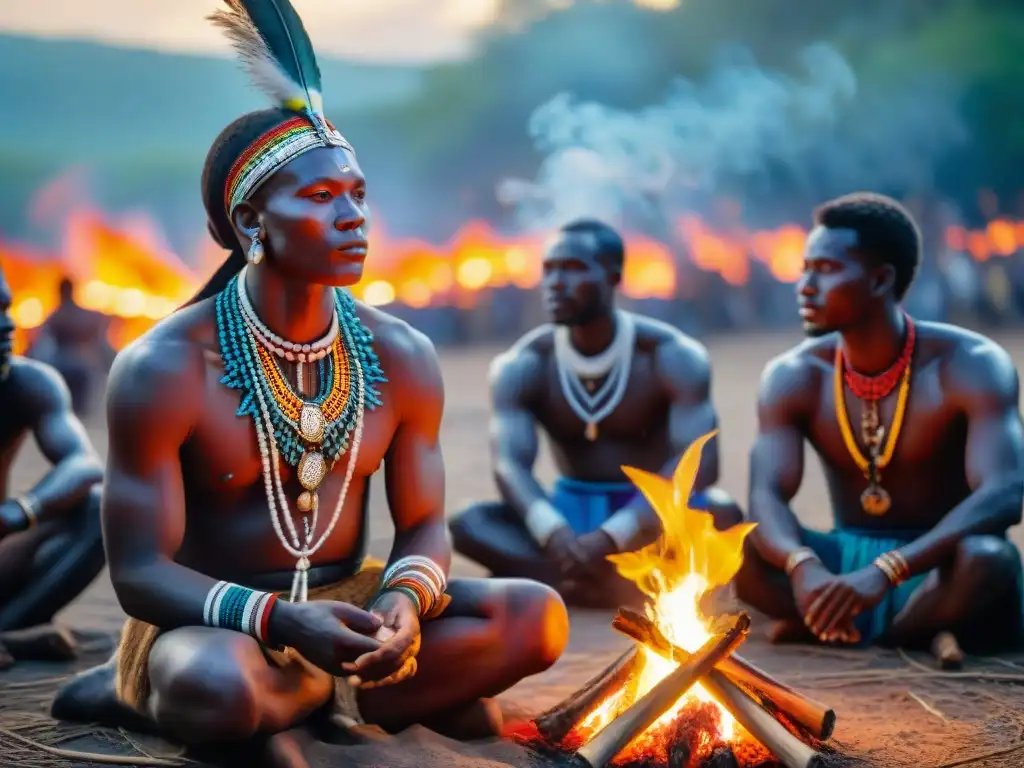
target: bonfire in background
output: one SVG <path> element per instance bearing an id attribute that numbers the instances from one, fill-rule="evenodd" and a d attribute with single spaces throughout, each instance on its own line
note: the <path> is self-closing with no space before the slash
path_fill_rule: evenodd
<path id="1" fill-rule="evenodd" d="M 732 652 L 745 639 L 749 617 L 705 615 L 701 607 L 709 596 L 729 584 L 742 566 L 744 541 L 755 524 L 743 523 L 722 532 L 715 528 L 712 514 L 689 507 L 704 445 L 717 434 L 713 431 L 694 442 L 682 457 L 671 479 L 633 468 L 622 469 L 644 495 L 661 520 L 662 536 L 648 547 L 609 557 L 622 576 L 634 582 L 648 598 L 644 615 L 621 609 L 612 624 L 637 642 L 628 652 L 568 699 L 534 720 L 535 731 L 518 737 L 599 768 L 604 765 L 685 768 L 731 765 L 745 767 L 778 765 L 801 768 L 820 764 L 820 757 L 812 745 L 831 736 L 835 713 L 776 681 Z"/>

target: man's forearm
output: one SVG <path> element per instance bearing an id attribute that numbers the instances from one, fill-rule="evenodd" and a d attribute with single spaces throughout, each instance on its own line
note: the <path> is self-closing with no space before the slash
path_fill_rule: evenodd
<path id="1" fill-rule="evenodd" d="M 1015 478 L 1009 478 L 1004 481 L 981 487 L 946 515 L 934 528 L 899 550 L 909 570 L 908 577 L 925 573 L 950 561 L 959 543 L 966 537 L 974 535 L 1005 535 L 1009 528 L 1019 522 L 1022 503 L 1020 482 Z"/>
<path id="2" fill-rule="evenodd" d="M 203 626 L 207 597 L 218 582 L 214 579 L 170 560 L 162 558 L 142 565 L 120 566 L 116 563 L 111 563 L 111 577 L 115 593 L 123 610 L 131 617 L 167 630 L 189 626 Z"/>
<path id="3" fill-rule="evenodd" d="M 508 462 L 500 462 L 496 470 L 495 479 L 502 499 L 519 514 L 532 537 L 542 546 L 546 543 L 554 531 L 566 524 L 564 517 L 551 502 L 543 488 L 536 479 L 530 469 L 514 465 Z"/>
<path id="4" fill-rule="evenodd" d="M 619 551 L 634 550 L 654 541 L 662 533 L 660 520 L 642 493 L 638 491 L 632 498 L 604 522 L 601 527 L 615 543 Z M 718 475 L 717 456 L 701 464 L 694 485 L 694 493 L 698 493 L 712 486 L 717 480 Z M 681 453 L 664 465 L 658 475 L 670 479 L 682 457 Z"/>
<path id="5" fill-rule="evenodd" d="M 783 570 L 790 555 L 803 545 L 800 526 L 796 517 L 788 505 L 773 492 L 762 490 L 754 490 L 750 495 L 750 517 L 757 525 L 750 534 L 751 540 L 762 558 L 775 568 Z"/>
<path id="6" fill-rule="evenodd" d="M 50 471 L 26 494 L 31 500 L 35 513 L 41 521 L 66 513 L 85 500 L 93 486 L 103 481 L 102 468 L 94 457 L 82 455 L 68 456 L 52 467 Z"/>
<path id="7" fill-rule="evenodd" d="M 396 533 L 388 563 L 389 567 L 404 557 L 416 556 L 425 557 L 437 564 L 446 576 L 449 571 L 451 560 L 451 545 L 448 538 L 446 525 L 443 519 L 428 522 L 407 530 Z"/>

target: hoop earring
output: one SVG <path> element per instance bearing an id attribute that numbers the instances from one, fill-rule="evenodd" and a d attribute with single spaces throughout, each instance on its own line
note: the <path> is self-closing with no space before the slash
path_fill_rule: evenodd
<path id="1" fill-rule="evenodd" d="M 262 262 L 265 254 L 263 245 L 260 239 L 258 230 L 252 237 L 252 241 L 247 253 L 247 260 L 249 264 L 256 265 Z"/>

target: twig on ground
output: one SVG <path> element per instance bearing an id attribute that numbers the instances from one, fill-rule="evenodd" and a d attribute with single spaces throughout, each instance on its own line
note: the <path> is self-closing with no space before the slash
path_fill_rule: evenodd
<path id="1" fill-rule="evenodd" d="M 44 744 L 5 728 L 0 728 L 0 736 L 6 737 L 32 748 L 63 759 L 110 765 L 176 768 L 181 768 L 185 766 L 200 766 L 203 764 L 186 758 L 177 758 L 171 759 L 147 757 L 112 755 L 61 749 Z"/>
<path id="2" fill-rule="evenodd" d="M 141 745 L 131 732 L 123 728 L 118 728 L 119 734 L 138 752 L 148 758 L 153 758 L 160 759 L 158 756 L 154 755 Z M 166 759 L 170 759 L 183 757 L 185 751 L 183 747 L 177 754 L 163 756 Z"/>
<path id="3" fill-rule="evenodd" d="M 798 680 L 808 682 L 846 681 L 850 684 L 882 682 L 888 680 L 909 678 L 913 679 L 924 678 L 958 680 L 970 680 L 1024 684 L 1024 674 L 999 673 L 982 671 L 962 672 L 944 672 L 936 670 L 921 671 L 894 669 L 881 669 L 866 671 L 824 673 L 816 674 L 797 674 L 786 677 L 789 681 Z"/>
<path id="4" fill-rule="evenodd" d="M 909 689 L 907 692 L 908 696 L 918 703 L 921 707 L 944 722 L 949 722 L 942 712 L 933 706 L 929 704 L 922 698 Z"/>
<path id="5" fill-rule="evenodd" d="M 1024 742 L 1011 746 L 999 748 L 970 757 L 942 763 L 931 768 L 955 768 L 962 766 L 980 762 L 991 758 L 1004 756 L 1020 750 L 1024 748 Z"/>
<path id="6" fill-rule="evenodd" d="M 1007 667 L 1013 669 L 1024 671 L 1024 667 L 1021 664 L 1004 659 L 996 657 L 988 657 L 988 660 L 1002 665 Z"/>
<path id="7" fill-rule="evenodd" d="M 934 668 L 927 665 L 912 658 L 906 651 L 901 648 L 898 648 L 897 652 L 901 659 L 908 665 L 916 669 L 918 669 L 924 672 L 931 673 L 936 671 Z"/>
<path id="8" fill-rule="evenodd" d="M 56 677 L 44 678 L 33 680 L 0 684 L 0 691 L 11 690 L 29 689 L 39 687 L 44 687 L 61 683 L 71 678 L 70 675 Z"/>

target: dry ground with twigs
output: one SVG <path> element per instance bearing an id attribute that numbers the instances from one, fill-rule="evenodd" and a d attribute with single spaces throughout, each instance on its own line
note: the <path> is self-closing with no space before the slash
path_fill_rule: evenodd
<path id="1" fill-rule="evenodd" d="M 923 656 L 912 658 L 895 653 L 773 648 L 754 636 L 742 651 L 754 661 L 833 705 L 839 714 L 835 738 L 849 765 L 932 768 L 966 765 L 997 767 L 1024 766 L 1024 659 L 971 660 L 962 674 L 937 673 Z M 71 665 L 22 665 L 0 676 L 0 764 L 7 766 L 81 766 L 91 764 L 40 751 L 24 739 L 64 748 L 121 755 L 134 765 L 143 753 L 168 755 L 172 748 L 110 732 L 52 723 L 44 713 L 57 682 L 74 670 Z M 495 349 L 445 350 L 442 358 L 449 400 L 442 434 L 448 472 L 448 507 L 455 510 L 465 499 L 493 496 L 486 445 L 487 401 L 483 384 L 487 364 Z M 741 499 L 746 495 L 746 453 L 755 432 L 753 395 L 762 367 L 769 358 L 798 339 L 795 335 L 772 334 L 710 341 L 715 370 L 714 394 L 722 427 L 723 485 Z M 309 749 L 314 764 L 429 768 L 542 764 L 512 745 L 462 746 L 415 728 L 389 743 L 354 747 L 320 746 Z M 626 641 L 610 630 L 608 614 L 575 613 L 570 648 L 552 671 L 517 685 L 505 698 L 526 710 L 537 711 L 557 702 L 624 649 Z M 104 573 L 60 619 L 82 634 L 87 652 L 82 664 L 104 659 L 123 618 Z M 815 462 L 808 462 L 808 474 L 796 508 L 810 526 L 825 528 L 829 522 L 823 479 Z M 374 493 L 370 548 L 376 555 L 386 555 L 391 533 L 383 493 Z M 17 463 L 15 488 L 29 484 L 41 471 L 40 458 L 30 446 Z M 999 337 L 1019 360 L 1024 356 L 1024 334 Z M 87 425 L 98 447 L 105 452 L 105 434 L 100 417 Z M 474 566 L 459 560 L 454 569 L 463 576 L 478 574 Z M 554 476 L 546 456 L 540 471 L 546 479 Z M 1024 544 L 1020 528 L 1013 537 Z"/>

